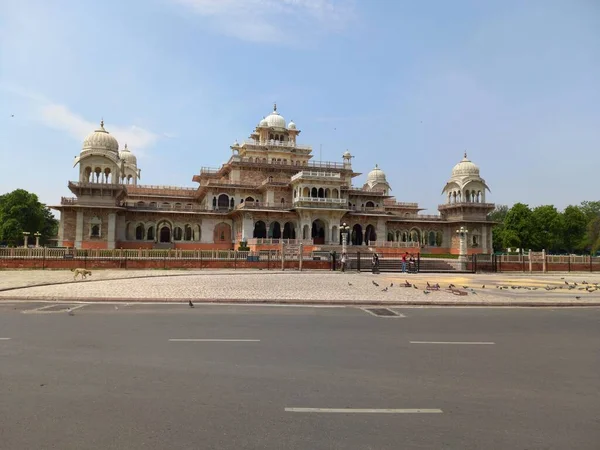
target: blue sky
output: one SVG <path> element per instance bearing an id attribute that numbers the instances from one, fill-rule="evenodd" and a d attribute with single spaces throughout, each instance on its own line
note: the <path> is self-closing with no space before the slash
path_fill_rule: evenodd
<path id="1" fill-rule="evenodd" d="M 376 163 L 385 170 L 398 201 L 416 201 L 431 213 L 444 200 L 440 194 L 453 167 L 466 149 L 493 191 L 487 198 L 498 204 L 554 204 L 560 208 L 586 200 L 600 200 L 600 4 L 596 0 L 460 1 L 326 0 L 30 0 L 19 1 L 0 0 L 0 147 L 2 166 L 0 193 L 21 187 L 37 193 L 44 202 L 55 205 L 62 195 L 69 195 L 67 180 L 76 180 L 79 172 L 71 165 L 84 137 L 104 118 L 107 129 L 137 155 L 143 184 L 193 186 L 191 179 L 203 166 L 218 166 L 229 158 L 231 142 L 246 138 L 261 118 L 270 113 L 274 100 L 285 119 L 293 119 L 302 131 L 298 142 L 312 145 L 317 161 L 321 144 L 323 160 L 338 161 L 347 148 L 355 155 L 354 168 L 364 174 L 354 182 L 359 186 Z"/>

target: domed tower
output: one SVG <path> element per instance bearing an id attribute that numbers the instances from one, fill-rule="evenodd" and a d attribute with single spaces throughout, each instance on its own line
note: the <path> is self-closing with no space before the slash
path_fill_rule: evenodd
<path id="1" fill-rule="evenodd" d="M 451 177 L 444 188 L 442 193 L 446 198 L 446 204 L 477 203 L 485 204 L 486 190 L 491 192 L 484 179 L 480 177 L 480 170 L 478 166 L 468 159 L 466 151 L 462 160 L 454 166 Z"/>
<path id="2" fill-rule="evenodd" d="M 121 183 L 126 184 L 130 184 L 137 185 L 137 182 L 140 177 L 141 170 L 137 168 L 137 159 L 135 155 L 128 149 L 127 142 L 119 154 L 120 160 L 120 177 Z"/>
<path id="3" fill-rule="evenodd" d="M 120 177 L 119 150 L 119 145 L 117 141 L 104 127 L 104 122 L 100 121 L 100 127 L 86 137 L 83 142 L 82 149 L 79 156 L 75 158 L 74 167 L 78 164 L 80 165 L 79 176 L 79 182 L 85 183 L 118 184 Z"/>
<path id="4" fill-rule="evenodd" d="M 443 219 L 450 221 L 443 240 L 451 244 L 451 253 L 462 253 L 468 249 L 468 253 L 487 253 L 492 250 L 492 228 L 494 224 L 487 220 L 487 215 L 496 208 L 494 204 L 486 203 L 486 191 L 491 192 L 485 181 L 480 175 L 480 168 L 470 160 L 465 152 L 463 159 L 453 167 L 452 173 L 442 192 L 445 198 L 445 203 L 437 206 Z"/>
<path id="5" fill-rule="evenodd" d="M 367 175 L 367 181 L 363 188 L 369 191 L 383 192 L 384 195 L 388 195 L 391 188 L 387 181 L 385 173 L 376 164 L 375 168 Z"/>
<path id="6" fill-rule="evenodd" d="M 292 145 L 296 144 L 296 138 L 300 132 L 292 119 L 286 127 L 286 120 L 277 110 L 277 105 L 275 102 L 273 110 L 269 115 L 261 120 L 256 128 L 255 132 L 252 133 L 251 138 L 265 144 L 271 143 L 282 144 L 288 143 Z"/>

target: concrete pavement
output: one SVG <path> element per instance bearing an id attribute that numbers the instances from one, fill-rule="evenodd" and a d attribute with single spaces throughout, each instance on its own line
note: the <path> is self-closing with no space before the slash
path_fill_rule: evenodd
<path id="1" fill-rule="evenodd" d="M 177 271 L 150 270 L 146 271 L 96 270 L 88 280 L 73 281 L 71 271 L 0 271 L 0 299 L 92 301 L 164 301 L 183 302 L 189 300 L 215 302 L 240 302 L 340 304 L 494 305 L 537 306 L 600 305 L 600 290 L 596 290 L 593 283 L 600 283 L 600 274 L 438 274 L 421 274 L 413 275 L 393 273 L 372 274 L 364 273 L 315 272 L 239 271 Z M 445 290 L 452 283 L 467 295 L 459 296 Z M 425 293 L 427 283 L 434 284 L 439 283 L 442 289 Z M 402 288 L 406 279 L 417 288 Z M 546 290 L 547 286 L 556 289 Z"/>
<path id="2" fill-rule="evenodd" d="M 600 334 L 600 309 L 399 308 L 404 317 L 391 319 L 375 317 L 357 308 L 198 306 L 193 309 L 177 304 L 132 304 L 116 309 L 110 304 L 83 305 L 72 317 L 63 312 L 47 314 L 33 312 L 45 303 L 5 302 L 0 304 L 1 383 L 0 422 L 0 447 L 13 450 L 34 449 L 231 449 L 379 449 L 499 449 L 594 450 L 600 447 Z M 285 408 L 380 409 L 440 409 L 438 414 L 407 414 L 288 412 Z M 208 341 L 175 341 L 171 339 L 212 339 Z M 489 345 L 468 345 L 476 342 L 493 342 Z"/>

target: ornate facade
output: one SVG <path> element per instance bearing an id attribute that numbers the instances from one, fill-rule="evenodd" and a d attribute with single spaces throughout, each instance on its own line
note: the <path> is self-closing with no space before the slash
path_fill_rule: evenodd
<path id="1" fill-rule="evenodd" d="M 141 173 L 136 158 L 127 145 L 121 150 L 117 141 L 104 127 L 104 123 L 84 140 L 81 153 L 75 160 L 75 166 L 79 166 L 79 180 L 67 183 L 75 198 L 62 198 L 61 204 L 53 207 L 61 212 L 58 245 L 80 248 L 140 248 L 235 249 L 243 240 L 253 249 L 268 248 L 281 242 L 301 243 L 314 249 L 332 249 L 341 244 L 340 225 L 345 222 L 349 227 L 348 245 L 376 248 L 380 251 L 399 248 L 427 253 L 459 253 L 459 244 L 456 230 L 462 226 L 469 230 L 468 253 L 490 253 L 492 248 L 491 223 L 486 216 L 495 206 L 486 202 L 487 185 L 480 175 L 480 170 L 466 156 L 453 168 L 451 177 L 443 189 L 444 203 L 438 207 L 439 215 L 423 215 L 417 203 L 398 202 L 390 195 L 391 189 L 384 172 L 377 166 L 368 174 L 366 183 L 360 187 L 353 186 L 352 180 L 361 174 L 353 170 L 351 154 L 346 150 L 340 162 L 314 162 L 311 147 L 297 142 L 300 131 L 292 120 L 287 124 L 275 106 L 271 114 L 261 120 L 247 140 L 232 143 L 230 159 L 219 168 L 204 168 L 192 178 L 198 187 L 153 186 L 140 184 Z"/>

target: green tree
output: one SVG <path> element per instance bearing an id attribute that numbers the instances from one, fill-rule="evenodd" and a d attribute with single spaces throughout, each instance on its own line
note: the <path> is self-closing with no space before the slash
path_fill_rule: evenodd
<path id="1" fill-rule="evenodd" d="M 23 189 L 18 189 L 9 193 L 0 196 L 0 242 L 14 246 L 23 244 L 23 231 L 30 232 L 32 237 L 36 232 L 41 232 L 40 242 L 42 245 L 47 243 L 48 239 L 56 235 L 58 222 L 47 207 L 39 202 L 38 196 Z M 33 239 L 29 242 L 36 242 Z"/>
<path id="2" fill-rule="evenodd" d="M 583 250 L 585 246 L 585 237 L 588 221 L 581 207 L 569 205 L 563 212 L 563 233 L 562 240 L 564 250 L 570 253 Z"/>
<path id="3" fill-rule="evenodd" d="M 586 240 L 587 246 L 590 250 L 591 254 L 596 254 L 600 249 L 600 217 L 597 217 L 590 221 L 587 227 Z"/>
<path id="4" fill-rule="evenodd" d="M 552 252 L 560 251 L 562 243 L 563 231 L 563 217 L 553 205 L 544 205 L 534 208 L 531 214 L 531 248 L 537 251 L 545 250 Z"/>
<path id="5" fill-rule="evenodd" d="M 502 251 L 505 247 L 505 232 L 504 221 L 509 210 L 509 207 L 506 205 L 497 205 L 493 212 L 488 214 L 488 220 L 498 223 L 492 228 L 492 245 L 495 252 Z"/>
<path id="6" fill-rule="evenodd" d="M 532 212 L 528 205 L 521 203 L 516 203 L 507 212 L 504 222 L 504 247 L 512 247 L 517 246 L 524 249 L 530 248 L 532 244 L 533 227 L 532 218 Z"/>
<path id="7" fill-rule="evenodd" d="M 586 217 L 588 223 L 596 218 L 600 217 L 600 201 L 583 201 L 580 207 L 582 211 Z"/>

